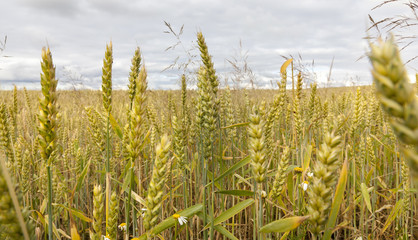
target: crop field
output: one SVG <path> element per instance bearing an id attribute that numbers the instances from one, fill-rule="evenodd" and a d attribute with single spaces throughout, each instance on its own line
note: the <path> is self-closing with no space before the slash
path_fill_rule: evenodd
<path id="1" fill-rule="evenodd" d="M 133 53 L 127 91 L 112 91 L 112 43 L 106 46 L 103 63 L 102 90 L 58 91 L 52 54 L 49 49 L 43 48 L 40 70 L 42 91 L 18 89 L 0 92 L 0 239 L 90 239 L 94 240 L 185 239 L 407 239 L 418 238 L 416 210 L 416 192 L 413 186 L 418 183 L 418 105 L 415 87 L 410 83 L 396 45 L 392 39 L 371 44 L 369 52 L 372 86 L 345 88 L 319 88 L 316 83 L 306 85 L 303 73 L 293 68 L 292 58 L 281 66 L 277 90 L 221 88 L 204 36 L 198 32 L 197 41 L 201 59 L 201 68 L 196 72 L 197 88 L 187 86 L 189 76 L 182 75 L 180 90 L 147 90 L 147 71 L 139 48 Z"/>

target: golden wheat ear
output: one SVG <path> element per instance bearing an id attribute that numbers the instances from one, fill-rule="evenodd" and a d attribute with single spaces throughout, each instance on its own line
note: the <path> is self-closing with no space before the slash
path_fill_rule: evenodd
<path id="1" fill-rule="evenodd" d="M 406 70 L 401 59 L 399 50 L 394 41 L 394 37 L 392 35 L 389 40 L 384 42 L 381 39 L 377 45 L 371 44 L 370 46 L 371 50 L 369 54 L 369 58 L 373 67 L 372 72 L 373 78 L 382 107 L 391 117 L 391 124 L 393 129 L 399 140 L 406 144 L 415 146 L 415 151 L 410 149 L 403 149 L 406 155 L 413 174 L 418 182 L 418 156 L 417 152 L 418 148 L 418 101 L 415 95 L 414 89 L 410 83 Z"/>

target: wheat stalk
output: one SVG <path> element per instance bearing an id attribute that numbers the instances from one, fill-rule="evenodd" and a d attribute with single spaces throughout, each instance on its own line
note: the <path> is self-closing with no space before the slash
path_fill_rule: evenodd
<path id="1" fill-rule="evenodd" d="M 46 163 L 48 180 L 48 235 L 50 240 L 53 238 L 52 225 L 53 220 L 52 203 L 52 175 L 51 168 L 54 158 L 54 152 L 56 148 L 57 141 L 56 140 L 57 133 L 56 133 L 58 125 L 57 122 L 57 108 L 56 104 L 57 98 L 56 89 L 58 81 L 55 78 L 55 67 L 52 61 L 52 55 L 49 48 L 48 49 L 42 48 L 42 60 L 41 64 L 42 68 L 41 81 L 43 98 L 39 100 L 40 108 L 39 106 L 40 111 L 38 116 L 39 122 L 39 128 L 38 126 L 39 135 L 38 139 L 41 156 Z"/>

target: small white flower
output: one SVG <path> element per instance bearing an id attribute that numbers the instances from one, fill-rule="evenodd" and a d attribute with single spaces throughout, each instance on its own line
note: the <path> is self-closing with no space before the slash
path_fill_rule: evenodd
<path id="1" fill-rule="evenodd" d="M 106 236 L 102 235 L 102 239 L 105 240 L 111 240 L 109 236 Z"/>
<path id="2" fill-rule="evenodd" d="M 186 223 L 187 223 L 187 217 L 179 215 L 180 214 L 175 214 L 174 213 L 173 218 L 178 220 L 179 224 L 182 225 Z"/>
<path id="3" fill-rule="evenodd" d="M 182 225 L 187 223 L 187 218 L 188 217 L 180 216 L 178 220 L 180 225 Z"/>
<path id="4" fill-rule="evenodd" d="M 313 177 L 313 172 L 308 172 L 307 175 L 310 179 L 311 178 Z"/>
<path id="5" fill-rule="evenodd" d="M 140 210 L 142 211 L 141 215 L 144 219 L 145 216 L 145 212 L 147 211 L 147 208 L 141 208 Z"/>
<path id="6" fill-rule="evenodd" d="M 308 187 L 308 183 L 309 182 L 305 181 L 301 183 L 301 188 L 302 186 L 303 191 L 306 191 Z"/>
<path id="7" fill-rule="evenodd" d="M 122 231 L 126 231 L 127 227 L 126 223 L 122 223 L 117 227 Z"/>

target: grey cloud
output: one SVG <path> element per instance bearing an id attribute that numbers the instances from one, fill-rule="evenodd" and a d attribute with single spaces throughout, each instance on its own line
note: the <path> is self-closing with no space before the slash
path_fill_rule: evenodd
<path id="1" fill-rule="evenodd" d="M 84 0 L 65 1 L 41 0 L 6 1 L 0 12 L 0 21 L 10 23 L 1 30 L 0 35 L 7 34 L 9 39 L 5 54 L 12 55 L 13 59 L 1 59 L 0 81 L 25 79 L 29 81 L 38 81 L 40 69 L 39 64 L 41 47 L 48 44 L 51 48 L 58 75 L 62 81 L 62 88 L 70 85 L 65 85 L 66 77 L 62 72 L 64 67 L 72 67 L 74 71 L 80 74 L 85 85 L 90 88 L 100 89 L 102 61 L 106 43 L 113 41 L 114 58 L 113 75 L 115 88 L 126 88 L 131 58 L 137 45 L 140 46 L 148 72 L 150 88 L 159 88 L 178 87 L 178 79 L 182 71 L 178 70 L 161 71 L 172 63 L 178 55 L 180 63 L 188 60 L 185 52 L 180 45 L 175 50 L 163 51 L 177 41 L 172 35 L 163 33 L 168 30 L 163 21 L 169 21 L 177 32 L 183 23 L 185 27 L 181 39 L 187 51 L 194 45 L 197 31 L 202 30 L 220 76 L 227 75 L 233 70 L 225 60 L 234 56 L 241 38 L 244 50 L 248 50 L 248 63 L 264 87 L 278 78 L 279 69 L 284 60 L 280 55 L 302 55 L 305 65 L 315 60 L 315 69 L 320 77 L 322 73 L 327 73 L 332 59 L 334 57 L 335 80 L 345 84 L 350 73 L 357 75 L 366 80 L 369 69 L 367 59 L 356 61 L 367 49 L 367 42 L 363 39 L 367 25 L 367 15 L 373 5 L 372 1 L 354 0 L 335 1 L 327 0 L 277 1 L 271 0 L 256 2 L 248 0 L 212 1 L 176 0 L 172 1 Z M 193 49 L 191 53 L 199 58 L 197 49 Z M 379 13 L 383 16 L 391 12 Z M 405 56 L 413 54 L 406 51 Z M 53 14 L 46 14 L 45 9 Z"/>
<path id="2" fill-rule="evenodd" d="M 63 16 L 72 16 L 78 12 L 79 10 L 79 5 L 80 1 L 68 1 L 46 0 L 17 0 L 17 2 L 21 3 L 21 6 L 26 7 L 30 10 L 34 10 L 52 15 Z"/>

